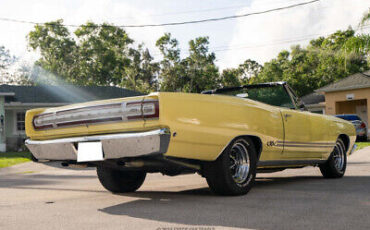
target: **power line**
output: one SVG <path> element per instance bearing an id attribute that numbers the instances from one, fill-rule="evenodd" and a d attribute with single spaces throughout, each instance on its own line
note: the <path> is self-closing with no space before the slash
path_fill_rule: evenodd
<path id="1" fill-rule="evenodd" d="M 335 32 L 339 30 L 333 30 L 321 34 L 319 33 L 302 36 L 297 37 L 293 38 L 285 38 L 269 41 L 272 43 L 264 44 L 254 44 L 248 45 L 244 44 L 240 44 L 232 46 L 226 46 L 228 45 L 210 47 L 209 49 L 210 51 L 215 53 L 219 52 L 223 52 L 231 50 L 248 49 L 260 48 L 279 45 L 286 44 L 288 44 L 296 42 L 304 41 L 316 38 L 322 36 L 326 36 L 325 34 L 335 33 Z M 365 25 L 360 28 L 355 29 L 355 31 L 357 31 L 361 29 L 365 29 L 370 28 L 370 24 L 366 25 Z M 162 54 L 158 52 L 154 53 L 151 53 L 152 56 L 157 57 L 161 56 Z M 185 54 L 189 54 L 189 52 L 185 49 L 181 49 L 179 50 Z"/>
<path id="2" fill-rule="evenodd" d="M 240 49 L 249 49 L 266 47 L 271 46 L 279 45 L 283 44 L 287 44 L 297 42 L 304 41 L 308 40 L 313 39 L 318 36 L 324 36 L 326 35 L 318 34 L 312 34 L 310 35 L 299 37 L 295 39 L 290 39 L 274 40 L 277 41 L 269 44 L 258 44 L 247 46 L 240 44 L 241 45 L 229 46 L 225 46 L 213 47 L 214 50 L 211 50 L 211 52 L 219 52 L 231 50 Z M 369 25 L 361 27 L 364 29 L 369 28 L 370 28 L 370 25 Z M 336 31 L 331 31 L 333 32 L 329 32 L 327 33 L 332 33 Z"/>
<path id="3" fill-rule="evenodd" d="M 175 15 L 182 14 L 195 13 L 210 12 L 214 11 L 218 11 L 234 9 L 240 9 L 242 7 L 247 7 L 247 5 L 232 5 L 234 6 L 222 7 L 216 8 L 200 9 L 196 10 L 182 11 L 172 12 L 163 14 L 151 15 L 152 16 L 158 16 Z M 297 0 L 285 0 L 285 2 L 288 1 L 292 2 Z M 275 4 L 276 0 L 274 2 Z"/>
<path id="4" fill-rule="evenodd" d="M 183 11 L 178 11 L 170 12 L 159 14 L 150 14 L 146 16 L 154 17 L 158 17 L 176 15 L 176 16 L 179 15 L 190 14 L 199 13 L 210 12 L 221 11 L 230 10 L 239 9 L 243 7 L 248 7 L 248 5 L 234 5 L 230 6 L 215 8 L 209 8 L 193 10 Z M 112 19 L 124 19 L 135 18 L 137 17 L 115 17 Z M 285 0 L 285 2 L 293 2 L 297 0 L 295 0 Z M 261 6 L 263 4 L 258 4 L 258 6 Z M 276 3 L 276 0 L 273 2 Z"/>
<path id="5" fill-rule="evenodd" d="M 302 41 L 308 40 L 321 35 L 319 34 L 312 34 L 310 35 L 298 37 L 294 39 L 285 38 L 285 39 L 276 40 L 272 43 L 268 44 L 256 44 L 248 46 L 241 44 L 234 46 L 221 46 L 211 47 L 210 50 L 212 52 L 221 52 L 230 50 L 241 49 L 249 49 L 265 47 L 283 44 L 287 44 Z M 271 12 L 295 7 L 310 4 L 321 0 L 314 0 L 312 1 L 295 4 L 288 6 L 276 8 L 259 12 L 250 13 L 248 14 L 231 16 L 220 18 L 208 19 L 196 21 L 190 21 L 193 22 L 204 22 L 207 20 L 222 20 L 234 18 L 243 17 Z M 35 24 L 43 24 L 59 26 L 68 26 L 77 27 L 80 25 L 64 25 L 49 23 L 40 23 L 18 20 L 11 19 L 5 18 L 0 18 L 0 20 L 7 21 L 22 23 Z M 100 27 L 104 26 L 111 27 L 130 27 L 130 25 L 113 26 L 114 25 L 91 25 L 91 27 Z M 131 25 L 133 27 L 140 27 L 138 26 L 144 27 L 165 25 L 169 25 L 169 23 L 163 23 L 165 24 L 147 25 Z M 356 30 L 368 28 L 370 25 L 367 25 L 357 29 Z M 161 55 L 161 53 L 155 53 L 151 56 L 157 56 Z M 184 24 L 190 24 L 187 22 L 181 22 Z M 184 51 L 182 48 L 180 51 Z"/>
<path id="6" fill-rule="evenodd" d="M 222 52 L 231 50 L 242 49 L 247 49 L 260 48 L 278 45 L 292 43 L 311 39 L 315 38 L 313 36 L 315 35 L 310 35 L 309 37 L 305 37 L 297 39 L 293 39 L 289 40 L 288 39 L 280 40 L 276 40 L 272 43 L 268 44 L 259 44 L 247 45 L 241 44 L 233 46 L 220 46 L 210 47 L 210 52 Z M 180 49 L 180 51 L 183 51 L 183 54 L 189 54 L 188 50 Z M 154 53 L 150 55 L 156 56 L 160 56 L 162 54 L 160 53 Z"/>
<path id="7" fill-rule="evenodd" d="M 334 33 L 339 30 L 331 30 L 333 31 L 328 31 L 323 33 L 319 33 L 307 35 L 297 36 L 299 37 L 284 38 L 268 41 L 270 43 L 250 44 L 251 45 L 243 44 L 239 44 L 231 46 L 225 45 L 210 47 L 209 46 L 209 51 L 212 52 L 222 52 L 232 50 L 249 49 L 260 48 L 279 45 L 286 44 L 314 39 L 322 36 L 326 36 L 326 34 L 329 34 Z M 162 56 L 162 53 L 158 52 L 150 53 L 151 57 L 157 57 Z M 188 49 L 185 49 L 179 48 L 179 51 L 183 54 L 189 55 Z M 365 29 L 370 28 L 370 24 L 366 24 L 368 25 L 365 25 L 360 28 L 354 30 L 355 32 L 361 29 Z M 99 49 L 91 49 L 94 50 L 101 50 Z"/>
<path id="8" fill-rule="evenodd" d="M 241 18 L 255 15 L 259 15 L 267 13 L 279 11 L 289 9 L 314 3 L 321 0 L 311 0 L 311 1 L 300 3 L 290 5 L 266 10 L 249 13 L 238 15 L 227 16 L 223 17 L 203 19 L 199 20 L 195 20 L 179 22 L 172 22 L 156 24 L 129 25 L 120 25 L 116 26 L 112 25 L 84 25 L 87 27 L 109 27 L 132 28 L 154 27 L 171 26 L 175 26 L 189 24 L 193 24 L 211 22 L 227 20 L 232 19 Z M 38 25 L 64 26 L 69 27 L 80 27 L 80 25 L 76 25 L 68 24 L 64 25 L 53 23 L 41 23 L 29 21 L 20 20 L 7 18 L 0 18 L 0 21 L 5 21 L 19 23 Z"/>

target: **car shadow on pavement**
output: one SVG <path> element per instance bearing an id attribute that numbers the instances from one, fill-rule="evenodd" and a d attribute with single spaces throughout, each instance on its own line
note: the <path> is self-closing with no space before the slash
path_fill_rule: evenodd
<path id="1" fill-rule="evenodd" d="M 210 226 L 235 227 L 265 229 L 299 229 L 303 226 L 310 226 L 314 223 L 315 229 L 335 229 L 343 229 L 343 227 L 361 227 L 361 223 L 368 223 L 370 212 L 370 177 L 347 176 L 341 179 L 325 179 L 321 177 L 311 177 L 260 177 L 251 191 L 246 196 L 216 196 L 207 188 L 194 189 L 177 192 L 145 191 L 137 191 L 136 193 L 122 194 L 124 196 L 138 198 L 135 200 L 100 209 L 101 212 L 112 215 L 121 215 L 176 224 Z M 349 213 L 334 222 L 329 220 L 338 219 L 337 213 Z M 278 224 L 286 221 L 287 225 L 283 227 L 277 227 Z M 358 215 L 355 222 L 351 216 Z"/>

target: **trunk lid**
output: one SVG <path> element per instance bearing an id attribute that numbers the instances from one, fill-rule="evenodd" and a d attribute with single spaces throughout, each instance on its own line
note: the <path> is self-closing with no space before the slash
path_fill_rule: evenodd
<path id="1" fill-rule="evenodd" d="M 158 100 L 157 96 L 138 96 L 116 99 L 96 101 L 69 105 L 60 107 L 51 108 L 35 109 L 27 111 L 26 116 L 26 135 L 32 139 L 39 140 L 53 139 L 65 137 L 81 136 L 124 132 L 141 131 L 145 130 L 145 122 L 149 119 L 158 119 L 159 115 Z"/>

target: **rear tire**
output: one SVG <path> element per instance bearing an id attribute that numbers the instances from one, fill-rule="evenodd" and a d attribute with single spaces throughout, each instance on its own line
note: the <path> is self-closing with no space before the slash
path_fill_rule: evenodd
<path id="1" fill-rule="evenodd" d="M 31 160 L 34 162 L 38 162 L 38 160 L 31 152 Z"/>
<path id="2" fill-rule="evenodd" d="M 321 172 L 324 178 L 341 178 L 345 174 L 347 159 L 346 150 L 344 142 L 340 139 L 338 139 L 334 148 L 334 149 L 329 158 L 325 163 L 319 166 Z"/>
<path id="3" fill-rule="evenodd" d="M 100 182 L 103 186 L 105 188 L 113 193 L 120 193 L 133 192 L 137 190 L 143 183 L 146 177 L 146 173 L 141 171 L 122 171 L 102 166 L 97 166 L 97 174 Z"/>
<path id="4" fill-rule="evenodd" d="M 237 138 L 226 148 L 216 161 L 207 163 L 204 166 L 204 173 L 208 184 L 211 190 L 217 194 L 222 195 L 242 195 L 248 193 L 253 186 L 256 174 L 256 168 L 257 156 L 254 144 L 249 138 L 245 137 L 246 138 Z"/>

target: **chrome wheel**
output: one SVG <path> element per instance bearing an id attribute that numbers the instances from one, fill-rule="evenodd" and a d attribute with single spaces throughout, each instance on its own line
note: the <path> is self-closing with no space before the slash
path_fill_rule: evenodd
<path id="1" fill-rule="evenodd" d="M 343 141 L 342 138 L 338 138 L 336 142 L 336 144 L 330 156 L 325 163 L 319 165 L 320 170 L 322 174 L 325 178 L 340 178 L 344 176 L 346 169 L 347 161 L 347 157 L 346 153 L 347 149 L 346 146 Z"/>
<path id="2" fill-rule="evenodd" d="M 238 186 L 244 186 L 247 182 L 248 176 L 250 169 L 250 160 L 248 156 L 248 151 L 245 145 L 246 144 L 241 141 L 233 144 L 233 145 L 230 152 L 229 151 L 230 166 L 231 174 L 233 179 Z"/>
<path id="3" fill-rule="evenodd" d="M 240 195 L 248 193 L 253 186 L 256 174 L 257 162 L 257 153 L 253 141 L 248 137 L 240 137 L 234 139 L 224 150 L 222 154 L 214 162 L 205 162 L 203 172 L 209 186 L 213 192 L 222 195 Z"/>
<path id="4" fill-rule="evenodd" d="M 341 172 L 343 171 L 345 159 L 345 154 L 346 154 L 344 145 L 342 141 L 337 141 L 336 145 L 334 149 L 333 154 L 334 165 L 337 170 Z"/>

